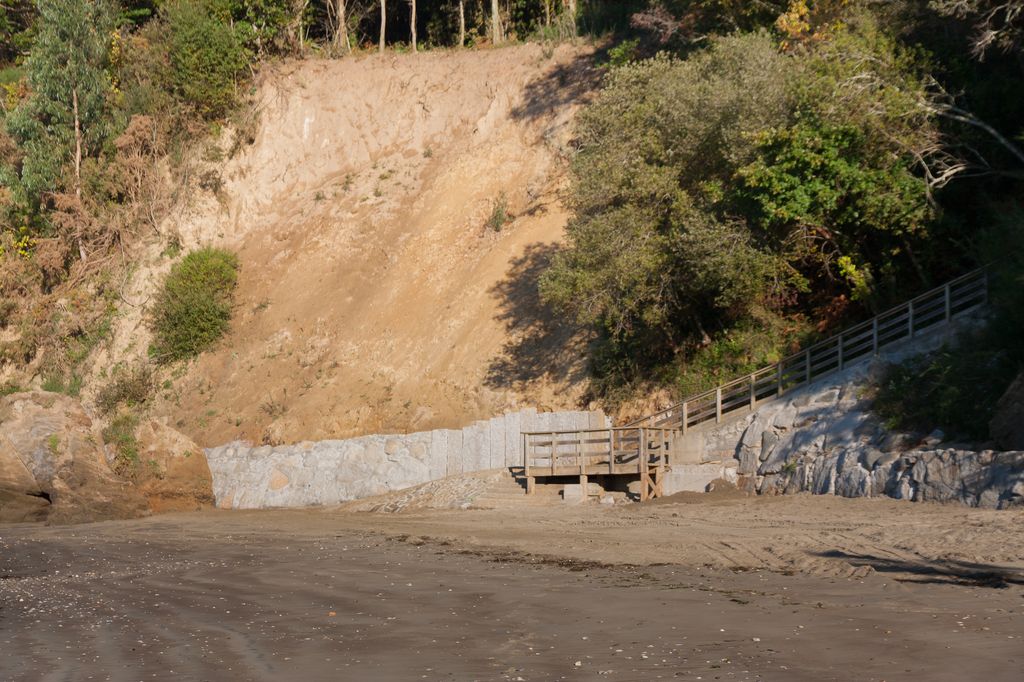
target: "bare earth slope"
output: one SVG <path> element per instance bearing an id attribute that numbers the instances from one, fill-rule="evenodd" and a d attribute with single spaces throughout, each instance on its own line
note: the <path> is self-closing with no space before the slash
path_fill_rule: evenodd
<path id="1" fill-rule="evenodd" d="M 240 438 L 257 441 L 282 442 L 461 424 L 522 403 L 543 408 L 568 407 L 579 401 L 582 372 L 577 334 L 549 326 L 537 308 L 535 278 L 554 245 L 561 240 L 567 217 L 559 198 L 574 111 L 592 88 L 595 76 L 589 51 L 566 46 L 549 55 L 536 45 L 483 52 L 443 52 L 287 63 L 263 74 L 257 96 L 261 110 L 256 141 L 223 166 L 219 193 L 197 191 L 192 204 L 165 227 L 189 249 L 206 242 L 238 249 L 242 265 L 238 308 L 230 337 L 176 380 L 172 397 L 163 407 L 176 425 L 205 446 Z M 496 230 L 486 227 L 494 205 L 505 196 L 513 219 Z M 141 325 L 119 335 L 118 343 L 139 353 Z"/>

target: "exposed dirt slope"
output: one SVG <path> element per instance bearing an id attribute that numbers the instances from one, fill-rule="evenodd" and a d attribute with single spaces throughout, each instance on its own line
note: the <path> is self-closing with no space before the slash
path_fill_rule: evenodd
<path id="1" fill-rule="evenodd" d="M 521 404 L 544 408 L 569 407 L 579 402 L 584 371 L 578 333 L 549 325 L 536 300 L 536 275 L 563 233 L 567 215 L 559 199 L 573 114 L 594 86 L 595 72 L 588 49 L 564 47 L 549 55 L 536 45 L 483 52 L 443 52 L 283 64 L 263 75 L 257 97 L 262 107 L 256 141 L 223 166 L 221 191 L 197 193 L 189 209 L 171 220 L 185 248 L 212 242 L 238 250 L 242 265 L 238 308 L 229 339 L 179 376 L 161 408 L 179 428 L 206 446 L 242 437 L 257 442 L 287 442 L 381 431 L 455 426 Z M 142 350 L 139 324 L 121 329 L 114 357 Z M 497 231 L 486 227 L 495 202 L 505 196 L 514 219 Z M 140 273 L 155 282 L 166 264 Z M 140 300 L 147 296 L 144 283 L 134 293 Z"/>

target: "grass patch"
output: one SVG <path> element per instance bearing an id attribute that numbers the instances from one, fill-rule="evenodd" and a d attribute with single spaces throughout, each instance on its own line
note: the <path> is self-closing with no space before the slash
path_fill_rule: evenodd
<path id="1" fill-rule="evenodd" d="M 41 385 L 42 390 L 55 393 L 61 393 L 73 397 L 78 397 L 81 393 L 84 382 L 83 376 L 73 372 L 66 377 L 60 374 L 53 374 L 44 378 Z"/>
<path id="2" fill-rule="evenodd" d="M 19 385 L 12 382 L 8 382 L 0 385 L 0 397 L 4 397 L 12 394 L 22 392 L 24 389 Z"/>
<path id="3" fill-rule="evenodd" d="M 765 312 L 712 338 L 709 343 L 692 350 L 685 362 L 679 364 L 674 379 L 675 388 L 678 395 L 684 397 L 707 390 L 777 362 L 803 345 L 811 333 L 809 326 L 796 319 L 786 319 L 781 316 Z"/>
<path id="4" fill-rule="evenodd" d="M 707 338 L 703 344 L 692 344 L 678 349 L 674 356 L 652 357 L 645 351 L 660 341 L 641 337 L 620 343 L 605 336 L 596 341 L 592 350 L 593 363 L 592 394 L 611 410 L 650 388 L 650 384 L 671 388 L 674 397 L 684 399 L 765 367 L 794 352 L 813 338 L 813 329 L 803 318 L 787 317 L 764 310 L 756 312 L 754 318 Z"/>
<path id="5" fill-rule="evenodd" d="M 151 323 L 154 339 L 150 352 L 158 362 L 167 363 L 196 356 L 211 347 L 227 332 L 231 316 L 234 290 L 237 284 L 238 261 L 235 255 L 223 249 L 205 248 L 188 254 L 173 267 L 159 293 L 152 312 Z"/>

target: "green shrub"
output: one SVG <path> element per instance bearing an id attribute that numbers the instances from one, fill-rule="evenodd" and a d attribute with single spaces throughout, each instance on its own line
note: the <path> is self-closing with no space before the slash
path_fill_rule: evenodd
<path id="1" fill-rule="evenodd" d="M 236 255 L 221 249 L 205 248 L 189 254 L 173 267 L 156 299 L 152 313 L 151 326 L 155 338 L 150 353 L 157 361 L 165 363 L 192 357 L 212 346 L 228 329 L 235 286 L 237 282 L 238 263 Z"/>
<path id="2" fill-rule="evenodd" d="M 608 64 L 613 67 L 621 66 L 629 63 L 637 58 L 640 40 L 636 39 L 628 39 L 609 49 L 608 54 L 609 60 Z"/>

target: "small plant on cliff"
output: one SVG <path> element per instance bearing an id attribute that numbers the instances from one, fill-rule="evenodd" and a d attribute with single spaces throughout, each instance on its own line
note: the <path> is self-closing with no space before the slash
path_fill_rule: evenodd
<path id="1" fill-rule="evenodd" d="M 97 407 L 105 414 L 109 414 L 121 406 L 132 407 L 140 406 L 146 403 L 152 395 L 154 388 L 153 368 L 146 364 L 139 364 L 129 369 L 119 368 L 115 370 L 114 375 L 109 382 L 99 389 L 96 399 Z"/>
<path id="2" fill-rule="evenodd" d="M 235 255 L 225 250 L 207 247 L 191 253 L 173 267 L 159 293 L 152 312 L 151 327 L 155 337 L 150 353 L 159 362 L 166 363 L 192 357 L 209 348 L 227 332 L 231 315 L 233 295 L 237 283 L 238 261 Z"/>
<path id="3" fill-rule="evenodd" d="M 139 461 L 139 445 L 135 434 L 135 430 L 138 424 L 138 419 L 135 415 L 128 413 L 123 413 L 111 421 L 109 425 L 102 431 L 104 442 L 115 450 L 113 468 L 116 473 L 123 476 L 128 475 Z"/>
<path id="4" fill-rule="evenodd" d="M 503 190 L 493 202 L 491 213 L 486 223 L 487 228 L 495 232 L 500 232 L 504 225 L 513 219 L 509 211 L 508 198 Z"/>

